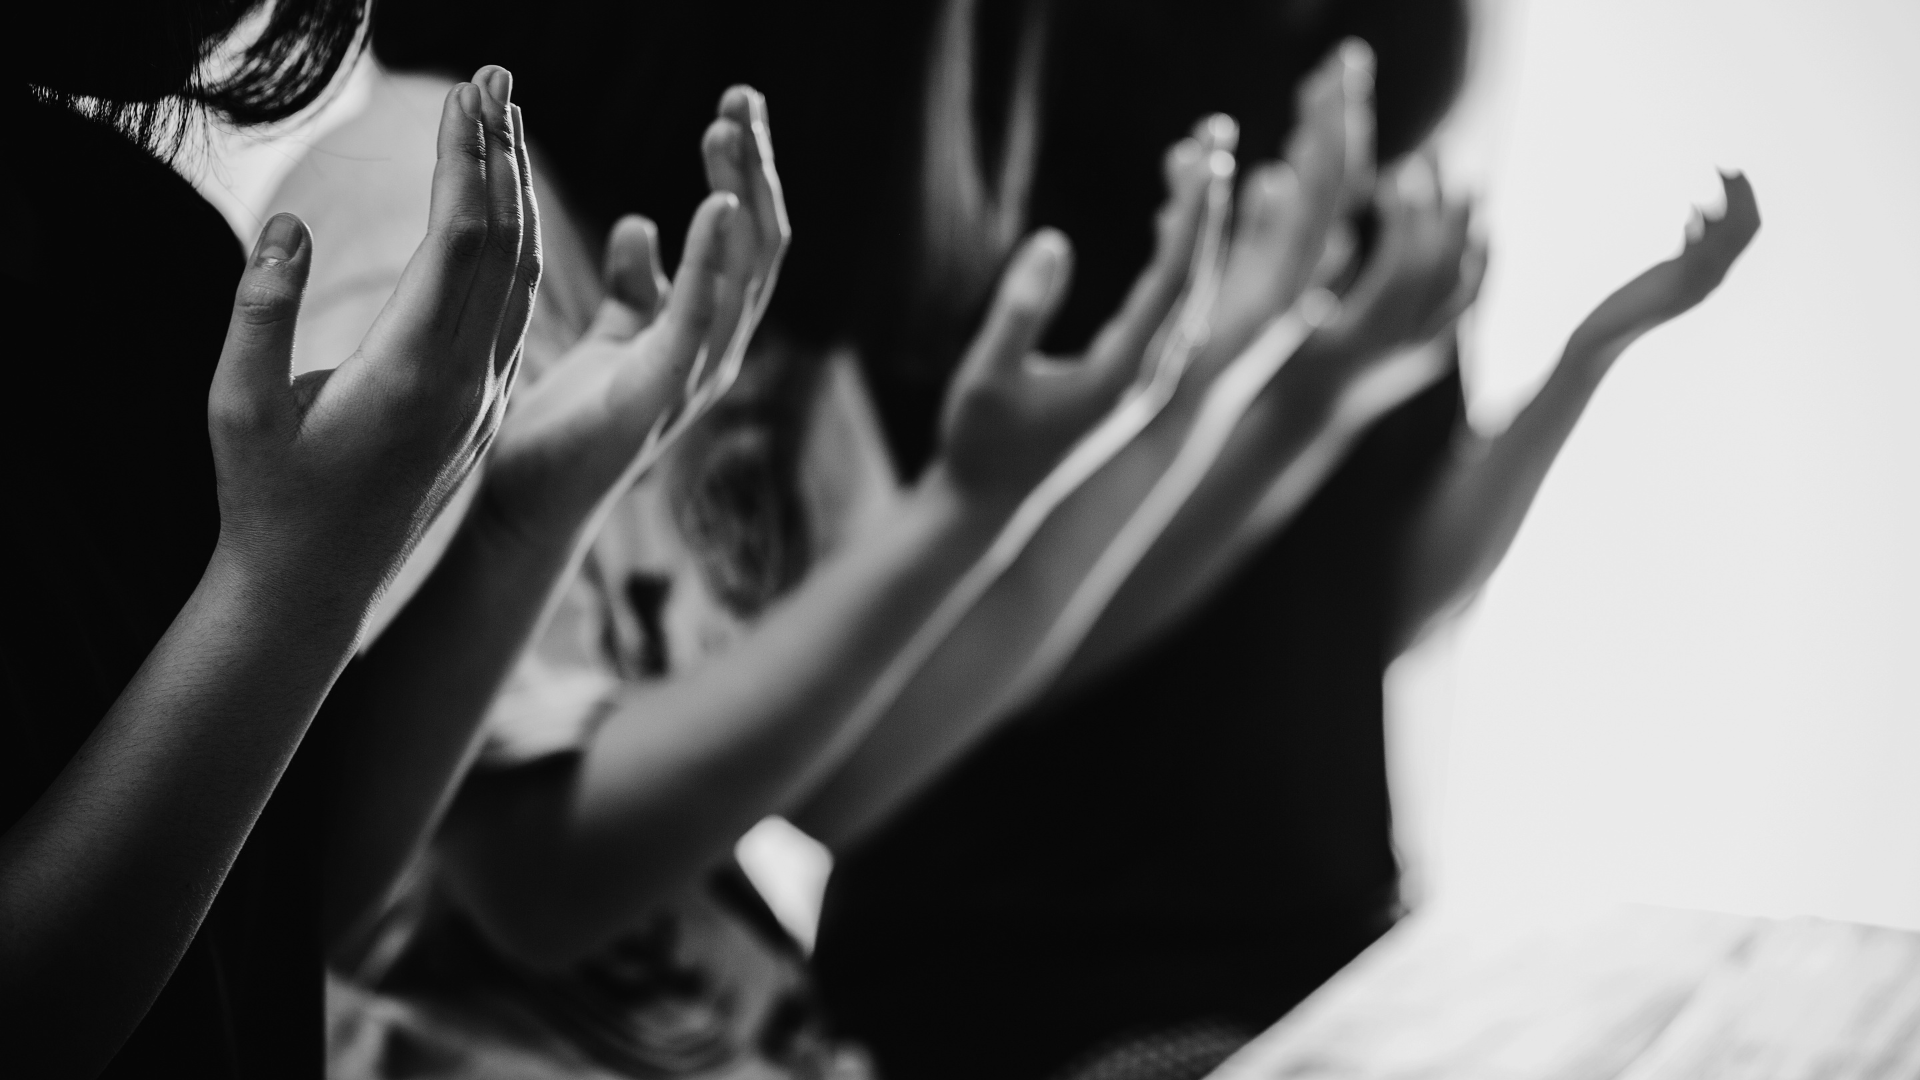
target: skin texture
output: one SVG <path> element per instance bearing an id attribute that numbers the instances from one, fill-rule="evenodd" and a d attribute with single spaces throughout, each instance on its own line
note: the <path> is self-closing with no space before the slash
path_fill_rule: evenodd
<path id="1" fill-rule="evenodd" d="M 678 277 L 669 284 L 655 265 L 652 225 L 635 218 L 617 224 L 608 248 L 608 294 L 585 337 L 510 410 L 491 451 L 476 503 L 425 583 L 358 665 L 329 706 L 336 771 L 328 819 L 327 924 L 338 962 L 350 963 L 396 880 L 433 834 L 477 748 L 480 722 L 509 669 L 543 622 L 594 533 L 600 509 L 631 480 L 635 459 L 658 422 L 681 402 L 688 376 L 703 352 L 716 357 L 733 335 L 751 283 L 769 284 L 787 240 L 785 217 L 764 136 L 764 103 L 748 88 L 726 93 L 702 147 L 715 189 L 696 212 Z"/>
<path id="2" fill-rule="evenodd" d="M 583 753 L 563 768 L 521 768 L 471 781 L 449 821 L 441 846 L 449 881 L 496 943 L 527 964 L 560 968 L 618 935 L 714 861 L 754 820 L 798 801 L 865 733 L 847 726 L 860 695 L 983 548 L 1022 496 L 1131 380 L 1156 329 L 1179 296 L 1199 226 L 1208 163 L 1195 151 L 1176 161 L 1157 254 L 1122 310 L 1085 357 L 1059 360 L 1033 352 L 1040 334 L 1065 293 L 1070 255 L 1064 237 L 1045 231 L 1029 239 L 1016 254 L 949 394 L 943 457 L 875 528 L 861 535 L 759 623 L 747 639 L 686 676 L 629 690 Z"/>
<path id="3" fill-rule="evenodd" d="M 353 645 L 368 611 L 426 520 L 477 459 L 499 422 L 538 277 L 537 214 L 524 189 L 524 162 L 505 71 L 489 67 L 448 95 L 441 119 L 430 228 L 393 298 L 355 353 L 327 376 L 291 378 L 292 335 L 313 243 L 297 218 L 278 216 L 264 230 L 241 281 L 208 408 L 222 520 L 217 546 L 199 586 L 134 678 L 54 783 L 0 841 L 0 1035 L 12 1064 L 39 1076 L 91 1076 L 109 1061 L 169 977 Z"/>

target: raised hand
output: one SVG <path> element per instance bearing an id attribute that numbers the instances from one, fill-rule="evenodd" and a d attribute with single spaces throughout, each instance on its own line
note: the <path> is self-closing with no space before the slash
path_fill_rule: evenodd
<path id="1" fill-rule="evenodd" d="M 1497 437 L 1469 432 L 1434 481 L 1432 492 L 1407 529 L 1391 642 L 1402 647 L 1468 597 L 1486 580 L 1513 540 L 1554 459 L 1610 365 L 1643 333 L 1693 307 L 1713 291 L 1757 232 L 1760 220 L 1753 191 L 1743 176 L 1723 175 L 1727 203 L 1721 215 L 1696 217 L 1680 254 L 1647 270 L 1603 301 L 1572 334 L 1559 362 L 1535 396 Z M 1482 259 L 1472 263 L 1464 288 L 1475 283 Z M 1441 306 L 1439 318 L 1461 302 L 1457 299 Z"/>
<path id="2" fill-rule="evenodd" d="M 1013 257 L 983 325 L 954 379 L 944 410 L 941 461 L 964 492 L 1012 501 L 1025 494 L 1114 401 L 1149 359 L 1149 349 L 1182 294 L 1201 234 L 1209 183 L 1231 168 L 1230 129 L 1203 129 L 1169 150 L 1165 166 L 1170 196 L 1157 217 L 1157 250 L 1121 308 L 1080 358 L 1053 358 L 1034 351 L 1038 341 L 1065 294 L 1071 271 L 1071 249 L 1064 235 L 1044 229 L 1027 240 Z"/>
<path id="3" fill-rule="evenodd" d="M 471 468 L 499 425 L 540 274 L 539 229 L 519 108 L 511 104 L 511 75 L 489 66 L 448 93 L 440 124 L 428 235 L 408 265 L 396 291 L 356 351 L 336 368 L 291 378 L 292 337 L 312 255 L 312 239 L 297 216 L 279 214 L 264 229 L 237 292 L 232 322 L 210 395 L 209 420 L 219 481 L 222 551 L 280 581 L 300 580 L 363 605 L 382 586 L 430 519 Z"/>
<path id="4" fill-rule="evenodd" d="M 1717 288 L 1737 257 L 1743 252 L 1760 228 L 1760 216 L 1752 186 L 1742 173 L 1721 173 L 1726 206 L 1717 216 L 1698 210 L 1689 225 L 1683 250 L 1674 257 L 1650 268 L 1606 298 L 1576 330 L 1567 347 L 1567 358 L 1610 361 L 1643 333 L 1691 309 Z"/>
<path id="5" fill-rule="evenodd" d="M 1194 381 L 1200 384 L 1239 354 L 1267 324 L 1313 289 L 1329 289 L 1352 277 L 1337 304 L 1322 303 L 1314 314 L 1323 321 L 1280 385 L 1296 384 L 1311 371 L 1320 390 L 1332 392 L 1372 362 L 1439 335 L 1475 297 L 1486 252 L 1469 238 L 1467 204 L 1443 196 L 1434 166 L 1426 157 L 1411 158 L 1382 183 L 1377 183 L 1372 144 L 1372 53 L 1362 42 L 1346 41 L 1299 87 L 1296 113 L 1301 117 L 1282 160 L 1252 169 L 1244 181 L 1236 209 L 1234 235 L 1209 341 L 1194 365 Z M 1376 243 L 1355 276 L 1356 232 L 1347 214 L 1373 202 L 1379 227 Z"/>
<path id="6" fill-rule="evenodd" d="M 607 296 L 586 335 L 549 371 L 515 400 L 490 459 L 481 508 L 513 533 L 533 539 L 567 541 L 607 497 L 624 489 L 673 432 L 724 389 L 772 289 L 790 232 L 774 162 L 763 97 L 748 87 L 727 90 L 701 146 L 713 192 L 695 212 L 678 275 L 670 284 L 660 267 L 653 223 L 634 215 L 618 221 L 608 240 L 605 272 Z"/>

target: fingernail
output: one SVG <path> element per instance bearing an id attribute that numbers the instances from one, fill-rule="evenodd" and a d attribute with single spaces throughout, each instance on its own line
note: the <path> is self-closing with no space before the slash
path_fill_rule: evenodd
<path id="1" fill-rule="evenodd" d="M 463 111 L 470 119 L 477 120 L 482 119 L 482 101 L 480 89 L 474 83 L 462 83 L 457 87 L 455 92 L 459 103 Z"/>
<path id="2" fill-rule="evenodd" d="M 257 242 L 254 257 L 257 266 L 271 267 L 287 262 L 297 253 L 301 240 L 301 229 L 299 219 L 292 214 L 276 214 L 265 226 Z"/>
<path id="3" fill-rule="evenodd" d="M 511 73 L 504 68 L 495 66 L 488 76 L 489 91 L 496 100 L 504 106 L 510 102 L 511 98 L 513 79 Z"/>
<path id="4" fill-rule="evenodd" d="M 1236 121 L 1229 115 L 1222 113 L 1215 113 L 1206 120 L 1206 135 L 1213 146 L 1231 153 L 1237 148 L 1239 129 Z"/>
<path id="5" fill-rule="evenodd" d="M 1342 64 L 1351 73 L 1356 73 L 1371 77 L 1373 73 L 1374 63 L 1374 53 L 1370 46 L 1361 38 L 1351 37 L 1344 40 L 1339 49 L 1339 56 Z"/>
<path id="6" fill-rule="evenodd" d="M 1058 280 L 1065 252 L 1064 238 L 1050 231 L 1039 233 L 1032 243 L 1024 271 L 1021 291 L 1027 300 L 1036 305 L 1044 304 L 1052 294 Z"/>
<path id="7" fill-rule="evenodd" d="M 1365 101 L 1371 99 L 1374 88 L 1374 53 L 1370 47 L 1357 38 L 1350 38 L 1340 47 L 1342 92 L 1351 100 Z"/>

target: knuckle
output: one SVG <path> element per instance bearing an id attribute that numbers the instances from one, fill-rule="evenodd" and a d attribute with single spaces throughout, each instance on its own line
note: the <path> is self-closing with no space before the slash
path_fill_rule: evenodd
<path id="1" fill-rule="evenodd" d="M 440 228 L 440 241 L 445 251 L 454 257 L 463 260 L 475 259 L 485 252 L 490 241 L 491 230 L 486 216 L 469 208 L 453 214 Z"/>
<path id="2" fill-rule="evenodd" d="M 237 321 L 248 326 L 273 325 L 291 317 L 297 312 L 298 294 L 280 284 L 255 278 L 250 278 L 243 282 L 236 294 L 233 313 Z"/>
<path id="3" fill-rule="evenodd" d="M 259 434 L 271 427 L 272 411 L 248 394 L 232 386 L 216 384 L 208 403 L 208 420 L 210 433 L 225 439 L 243 438 Z"/>
<path id="4" fill-rule="evenodd" d="M 517 264 L 521 258 L 522 238 L 517 206 L 508 209 L 489 224 L 487 232 L 487 244 L 495 256 L 509 263 Z"/>

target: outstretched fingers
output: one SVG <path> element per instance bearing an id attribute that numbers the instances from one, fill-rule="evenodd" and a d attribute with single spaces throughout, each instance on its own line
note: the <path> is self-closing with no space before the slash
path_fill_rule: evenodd
<path id="1" fill-rule="evenodd" d="M 1072 254 L 1067 238 L 1055 229 L 1041 229 L 1026 240 L 1016 252 L 1003 275 L 981 330 L 972 343 L 955 378 L 959 385 L 969 385 L 994 378 L 1019 369 L 1033 353 L 1062 300 L 1071 276 Z"/>
<path id="2" fill-rule="evenodd" d="M 233 311 L 209 400 L 209 421 L 217 428 L 257 431 L 276 425 L 294 413 L 289 393 L 295 328 L 311 264 L 312 244 L 307 228 L 296 215 L 281 213 L 270 220 L 262 231 L 237 288 Z"/>
<path id="3" fill-rule="evenodd" d="M 516 280 L 523 276 L 522 250 L 528 224 L 522 193 L 521 157 L 507 105 L 494 96 L 494 90 L 511 91 L 505 71 L 488 67 L 475 76 L 496 85 L 486 88 L 473 82 L 457 84 L 446 97 L 439 130 L 427 234 L 352 363 L 373 355 L 383 357 L 384 375 L 431 384 L 449 378 L 480 378 L 491 371 Z"/>
<path id="4" fill-rule="evenodd" d="M 519 356 L 534 306 L 543 267 L 539 215 L 532 179 L 532 172 L 523 116 L 517 104 L 508 107 L 517 180 L 519 229 L 515 270 L 509 287 L 508 300 L 493 346 L 494 371 L 503 377 L 510 374 Z"/>
<path id="5" fill-rule="evenodd" d="M 1292 303 L 1314 280 L 1328 278 L 1351 257 L 1353 241 L 1343 217 L 1355 192 L 1372 186 L 1372 54 L 1362 42 L 1349 39 L 1315 70 L 1298 90 L 1296 114 L 1299 118 L 1284 160 L 1254 168 L 1243 185 L 1236 213 L 1235 235 L 1214 327 L 1213 354 L 1234 355 L 1272 317 Z"/>
<path id="6" fill-rule="evenodd" d="M 1101 369 L 1117 366 L 1129 374 L 1138 369 L 1150 344 L 1179 299 L 1187 283 L 1206 216 L 1209 184 L 1218 178 L 1230 175 L 1234 165 L 1230 152 L 1204 137 L 1183 139 L 1169 150 L 1165 163 L 1169 194 L 1156 219 L 1156 247 L 1152 260 L 1135 283 L 1119 312 L 1099 333 L 1089 351 L 1087 361 Z"/>
<path id="7" fill-rule="evenodd" d="M 484 355 L 500 371 L 509 358 L 495 355 L 521 270 L 521 254 L 526 225 L 520 145 L 510 104 L 512 77 L 505 69 L 492 65 L 477 72 L 473 81 L 482 89 L 482 123 L 485 141 L 483 181 L 488 210 L 484 257 L 477 264 L 466 308 L 455 332 L 455 352 L 463 358 Z M 516 332 L 512 337 L 516 349 L 519 336 Z"/>
<path id="8" fill-rule="evenodd" d="M 703 347 L 715 336 L 715 327 L 725 296 L 730 260 L 731 235 L 741 214 L 739 200 L 730 192 L 720 191 L 709 195 L 697 209 L 689 229 L 687 243 L 661 319 L 658 375 L 682 380 L 702 358 Z"/>
<path id="9" fill-rule="evenodd" d="M 735 124 L 742 134 L 735 166 L 741 186 L 728 188 L 741 198 L 744 210 L 753 227 L 752 234 L 759 251 L 755 274 L 770 278 L 775 272 L 792 235 L 781 183 L 775 166 L 766 97 L 750 86 L 735 86 L 723 93 L 718 116 Z"/>
<path id="10" fill-rule="evenodd" d="M 1423 342 L 1459 315 L 1454 305 L 1473 296 L 1462 289 L 1467 272 L 1474 271 L 1470 233 L 1470 208 L 1463 202 L 1448 201 L 1441 192 L 1430 160 L 1417 156 L 1402 165 L 1376 195 L 1381 230 L 1374 253 L 1343 300 L 1337 316 L 1314 335 L 1317 341 L 1353 363 L 1363 363 L 1403 346 Z"/>
<path id="11" fill-rule="evenodd" d="M 1650 268 L 1609 296 L 1577 328 L 1568 345 L 1568 356 L 1589 352 L 1597 357 L 1617 354 L 1642 333 L 1691 309 L 1718 287 L 1737 258 L 1747 248 L 1760 226 L 1760 216 L 1752 186 L 1741 173 L 1721 174 L 1727 203 L 1718 215 L 1699 210 L 1690 225 L 1686 242 L 1680 254 Z"/>
<path id="12" fill-rule="evenodd" d="M 1697 209 L 1694 224 L 1688 231 L 1688 240 L 1679 259 L 1688 266 L 1693 291 L 1697 292 L 1696 303 L 1720 283 L 1734 262 L 1756 235 L 1761 223 L 1757 202 L 1750 181 L 1740 172 L 1722 172 L 1720 176 L 1725 202 L 1718 214 Z"/>
<path id="13" fill-rule="evenodd" d="M 609 234 L 603 271 L 606 295 L 588 332 L 590 336 L 620 341 L 634 337 L 653 323 L 669 295 L 670 286 L 660 262 L 657 228 L 651 220 L 631 213 L 618 221 Z"/>

